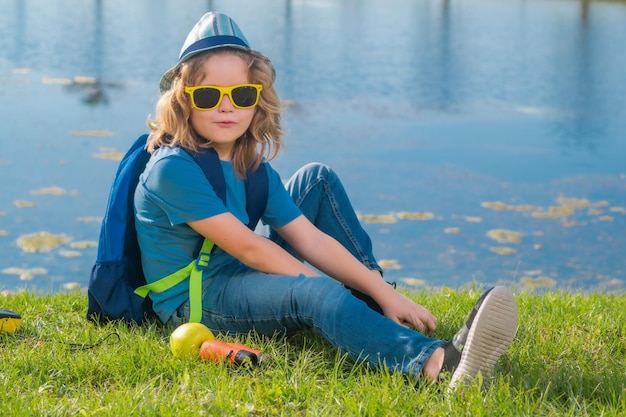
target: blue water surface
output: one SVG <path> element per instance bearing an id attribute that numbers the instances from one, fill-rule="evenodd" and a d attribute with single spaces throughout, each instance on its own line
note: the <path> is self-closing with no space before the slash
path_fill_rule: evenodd
<path id="1" fill-rule="evenodd" d="M 325 161 L 338 171 L 386 269 L 386 277 L 407 285 L 446 286 L 454 288 L 470 284 L 503 282 L 523 288 L 568 288 L 624 290 L 626 232 L 626 56 L 622 53 L 626 30 L 626 4 L 612 2 L 563 0 L 385 1 L 318 0 L 314 1 L 76 0 L 0 0 L 0 185 L 0 291 L 31 287 L 46 292 L 86 286 L 96 253 L 99 225 L 118 160 L 102 156 L 123 152 L 138 135 L 146 131 L 146 118 L 155 111 L 160 75 L 176 62 L 183 40 L 198 18 L 208 10 L 226 11 L 239 23 L 253 47 L 268 55 L 277 69 L 277 88 L 286 105 L 287 149 L 272 163 L 285 178 L 307 161 Z M 40 232 L 67 236 L 67 242 L 46 252 L 29 253 L 18 245 L 19 237 Z M 520 233 L 516 242 L 499 242 L 487 234 L 494 229 Z M 544 218 L 543 214 L 573 206 L 569 214 Z"/>

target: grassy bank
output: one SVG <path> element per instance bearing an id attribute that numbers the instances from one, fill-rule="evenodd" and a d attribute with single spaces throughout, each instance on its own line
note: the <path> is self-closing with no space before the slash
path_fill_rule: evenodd
<path id="1" fill-rule="evenodd" d="M 520 324 L 516 341 L 497 365 L 494 382 L 481 390 L 478 383 L 451 395 L 435 385 L 412 387 L 400 376 L 367 369 L 343 357 L 317 335 L 307 332 L 285 340 L 246 339 L 241 341 L 265 352 L 267 360 L 258 368 L 246 369 L 194 360 L 178 360 L 169 351 L 167 329 L 159 327 L 128 328 L 122 325 L 95 326 L 85 320 L 86 297 L 79 293 L 40 295 L 24 292 L 0 298 L 0 308 L 15 310 L 23 316 L 22 327 L 17 333 L 0 335 L 0 409 L 3 416 L 59 416 L 82 415 L 113 416 L 284 415 L 289 416 L 350 416 L 469 415 L 473 416 L 622 415 L 626 409 L 626 294 L 518 293 Z M 411 297 L 431 310 L 439 319 L 438 338 L 450 338 L 464 321 L 479 293 L 442 291 L 409 293 Z"/>

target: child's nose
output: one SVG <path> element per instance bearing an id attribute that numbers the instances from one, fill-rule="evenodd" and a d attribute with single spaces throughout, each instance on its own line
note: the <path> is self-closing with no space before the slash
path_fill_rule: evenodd
<path id="1" fill-rule="evenodd" d="M 219 105 L 219 110 L 222 111 L 229 111 L 235 108 L 233 105 L 229 95 L 227 94 L 223 94 L 222 99 Z"/>

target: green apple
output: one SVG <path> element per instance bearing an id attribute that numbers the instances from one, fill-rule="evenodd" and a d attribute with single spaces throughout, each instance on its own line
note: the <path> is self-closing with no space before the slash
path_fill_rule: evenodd
<path id="1" fill-rule="evenodd" d="M 214 340 L 215 338 L 212 332 L 204 325 L 200 323 L 184 323 L 175 329 L 170 336 L 170 347 L 172 352 L 176 357 L 183 358 L 194 358 L 199 357 L 200 352 L 200 348 L 203 342 L 209 340 Z"/>

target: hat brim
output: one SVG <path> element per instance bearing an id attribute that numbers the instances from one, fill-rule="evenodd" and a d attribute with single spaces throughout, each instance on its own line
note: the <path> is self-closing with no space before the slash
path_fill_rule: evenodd
<path id="1" fill-rule="evenodd" d="M 275 79 L 275 70 L 271 61 L 264 55 L 257 51 L 238 45 L 222 45 L 216 46 L 198 50 L 185 56 L 183 61 L 179 62 L 178 64 L 166 71 L 162 77 L 161 76 L 159 87 L 162 95 L 170 89 L 174 79 L 178 74 L 181 64 L 192 58 L 202 54 L 203 53 L 219 49 L 228 48 L 236 49 L 244 51 L 267 62 L 272 69 L 272 79 Z"/>
<path id="2" fill-rule="evenodd" d="M 166 72 L 165 72 L 163 76 L 161 77 L 159 86 L 161 94 L 163 94 L 169 90 L 174 79 L 177 74 L 179 66 L 180 65 L 175 65 L 177 66 L 173 67 Z"/>

